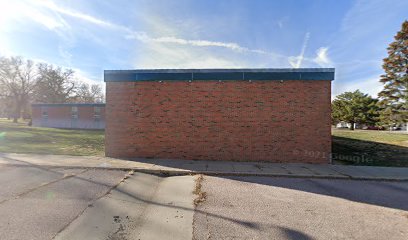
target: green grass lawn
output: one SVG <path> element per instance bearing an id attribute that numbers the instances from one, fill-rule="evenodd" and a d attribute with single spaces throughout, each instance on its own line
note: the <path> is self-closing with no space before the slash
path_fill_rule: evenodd
<path id="1" fill-rule="evenodd" d="M 53 154 L 76 155 L 91 155 L 104 156 L 104 131 L 98 130 L 75 130 L 48 128 L 30 127 L 24 122 L 16 124 L 7 119 L 0 119 L 0 152 L 25 153 Z M 332 129 L 333 141 L 333 160 L 339 163 L 363 165 L 404 166 L 408 166 L 408 134 L 392 133 L 384 131 L 357 130 L 353 131 L 340 129 Z"/>
<path id="2" fill-rule="evenodd" d="M 12 123 L 11 120 L 0 119 L 0 152 L 23 153 L 55 154 L 74 155 L 96 155 L 100 156 L 104 155 L 104 130 L 72 130 L 66 129 L 44 128 L 27 126 L 26 122 L 17 123 Z"/>
<path id="3" fill-rule="evenodd" d="M 333 160 L 343 163 L 362 165 L 394 166 L 404 166 L 408 167 L 408 134 L 384 131 L 366 130 L 356 130 L 352 131 L 347 129 L 332 129 L 333 143 L 332 149 L 333 155 Z"/>

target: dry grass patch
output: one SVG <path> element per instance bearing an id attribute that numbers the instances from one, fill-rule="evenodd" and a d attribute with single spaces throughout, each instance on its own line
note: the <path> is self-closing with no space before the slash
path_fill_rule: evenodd
<path id="1" fill-rule="evenodd" d="M 201 174 L 199 174 L 195 180 L 195 187 L 193 191 L 193 195 L 194 194 L 198 196 L 194 199 L 194 205 L 196 206 L 201 203 L 205 201 L 206 197 L 206 192 L 203 192 L 202 189 L 202 183 L 204 180 L 204 176 Z"/>

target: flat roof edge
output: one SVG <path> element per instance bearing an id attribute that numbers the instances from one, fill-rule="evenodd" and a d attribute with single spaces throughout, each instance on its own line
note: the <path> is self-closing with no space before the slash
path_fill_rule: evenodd
<path id="1" fill-rule="evenodd" d="M 211 68 L 207 69 L 140 69 L 118 70 L 104 70 L 105 73 L 176 73 L 207 72 L 205 73 L 214 72 L 334 72 L 336 68 L 224 68 L 216 68 L 210 69 Z"/>
<path id="2" fill-rule="evenodd" d="M 104 82 L 121 82 L 144 81 L 171 80 L 187 81 L 208 80 L 334 80 L 335 70 L 334 68 L 267 68 L 251 69 L 248 68 L 244 69 L 147 69 L 125 70 L 104 70 Z"/>

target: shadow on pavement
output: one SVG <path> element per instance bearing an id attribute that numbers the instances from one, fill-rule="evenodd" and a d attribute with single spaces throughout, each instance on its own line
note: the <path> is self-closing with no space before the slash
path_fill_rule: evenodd
<path id="1" fill-rule="evenodd" d="M 3 156 L 3 158 L 17 163 L 10 166 L 19 167 L 31 167 L 50 172 L 59 174 L 61 177 L 59 180 L 49 183 L 52 184 L 64 179 L 70 178 L 74 178 L 78 180 L 84 181 L 103 186 L 108 187 L 109 191 L 105 195 L 114 189 L 119 192 L 128 196 L 135 200 L 149 204 L 172 208 L 180 209 L 190 211 L 200 212 L 208 215 L 212 217 L 218 218 L 238 224 L 247 227 L 256 229 L 259 228 L 257 224 L 252 222 L 238 220 L 233 218 L 226 217 L 219 214 L 213 214 L 202 211 L 195 209 L 191 209 L 174 205 L 165 204 L 157 202 L 152 201 L 148 199 L 144 199 L 127 192 L 120 189 L 116 188 L 121 182 L 114 186 L 108 185 L 100 182 L 85 178 L 75 175 L 64 176 L 64 174 L 54 170 L 51 168 L 44 167 L 33 164 L 20 160 L 8 157 Z M 42 187 L 50 185 L 46 184 L 26 192 L 28 193 Z M 121 171 L 119 170 L 104 170 L 107 171 Z M 167 177 L 162 175 L 155 175 L 161 177 Z M 62 167 L 55 167 L 56 169 L 60 169 Z M 80 174 L 86 172 L 86 170 L 79 173 Z M 141 184 L 144 182 L 140 182 Z M 69 169 L 69 167 L 66 168 Z M 190 200 L 193 201 L 193 199 Z"/>
<path id="2" fill-rule="evenodd" d="M 291 229 L 284 227 L 280 227 L 280 230 L 284 232 L 286 236 L 286 239 L 301 240 L 310 240 L 314 239 L 314 238 L 299 231 Z"/>
<path id="3" fill-rule="evenodd" d="M 289 189 L 328 196 L 335 197 L 357 202 L 386 207 L 408 211 L 408 202 L 405 200 L 408 199 L 408 182 L 392 182 L 370 181 L 364 181 L 329 179 L 314 179 L 292 178 L 251 177 L 221 177 L 224 178 L 244 182 L 260 184 L 269 186 Z M 89 179 L 76 175 L 67 176 L 60 179 L 73 178 L 92 183 L 109 187 L 108 193 L 113 189 L 122 193 L 138 201 L 148 204 L 157 205 L 170 208 L 182 209 L 188 211 L 195 211 L 195 213 L 202 214 L 234 223 L 246 228 L 258 230 L 262 230 L 266 227 L 274 227 L 278 228 L 286 235 L 288 239 L 313 239 L 309 236 L 299 231 L 278 226 L 270 226 L 266 223 L 261 223 L 248 221 L 244 221 L 219 214 L 209 213 L 203 210 L 197 209 L 191 209 L 178 206 L 165 204 L 158 202 L 151 201 L 150 199 L 144 199 L 122 190 L 114 187 L 118 186 L 109 186 L 103 183 Z M 51 168 L 44 167 L 28 163 L 27 162 L 11 158 L 3 157 L 14 163 L 18 167 L 32 167 L 51 172 L 55 172 L 62 175 L 62 173 L 56 171 Z"/>
<path id="4" fill-rule="evenodd" d="M 351 180 L 329 179 L 316 179 L 294 178 L 282 178 L 260 177 L 222 177 L 224 178 L 244 182 L 254 183 L 276 187 L 289 189 L 344 199 L 357 202 L 408 211 L 408 182 L 370 181 Z"/>

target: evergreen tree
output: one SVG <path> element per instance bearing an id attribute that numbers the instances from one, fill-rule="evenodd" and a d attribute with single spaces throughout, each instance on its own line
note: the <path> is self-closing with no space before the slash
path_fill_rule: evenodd
<path id="1" fill-rule="evenodd" d="M 368 95 L 357 90 L 354 92 L 346 92 L 337 96 L 335 100 L 333 100 L 332 105 L 332 122 L 336 123 L 342 121 L 350 123 L 350 129 L 354 130 L 354 123 L 362 124 L 373 125 L 377 122 L 378 114 L 377 100 Z"/>
<path id="2" fill-rule="evenodd" d="M 398 123 L 407 122 L 408 120 L 408 21 L 404 21 L 401 31 L 398 32 L 394 38 L 395 39 L 387 48 L 389 56 L 383 60 L 383 67 L 385 74 L 381 75 L 380 82 L 384 84 L 384 88 L 379 94 L 380 101 L 379 104 L 382 109 L 380 115 L 380 123 L 383 125 L 391 126 Z"/>

